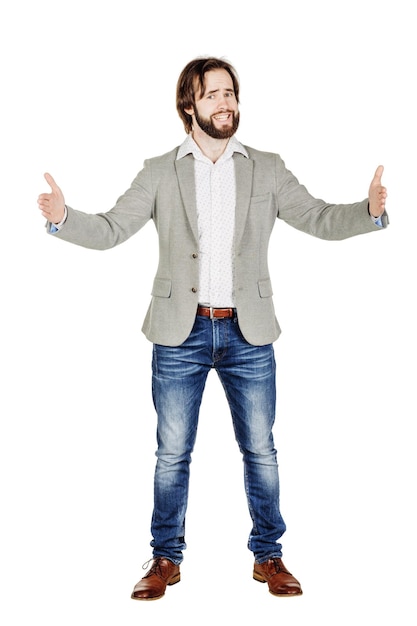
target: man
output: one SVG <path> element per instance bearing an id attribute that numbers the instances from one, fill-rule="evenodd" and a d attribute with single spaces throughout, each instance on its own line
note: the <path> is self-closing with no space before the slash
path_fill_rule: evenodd
<path id="1" fill-rule="evenodd" d="M 188 136 L 181 146 L 164 155 L 147 161 L 129 189 L 109 212 L 92 215 L 67 208 L 61 191 L 50 174 L 44 175 L 52 191 L 40 195 L 38 202 L 48 229 L 54 236 L 85 247 L 103 250 L 124 242 L 152 218 L 159 234 L 160 257 L 150 305 L 142 329 L 153 345 L 152 390 L 157 416 L 157 452 L 152 529 L 153 563 L 145 577 L 136 584 L 131 598 L 149 601 L 163 596 L 167 586 L 178 582 L 185 543 L 185 518 L 187 506 L 190 461 L 195 441 L 200 404 L 208 371 L 215 368 L 223 385 L 231 412 L 236 438 L 243 457 L 246 493 L 252 524 L 248 545 L 255 558 L 253 578 L 268 583 L 269 592 L 278 596 L 294 596 L 302 594 L 300 583 L 283 565 L 280 539 L 286 528 L 280 512 L 278 471 L 272 431 L 275 415 L 275 366 L 273 344 L 281 332 L 275 316 L 267 260 L 268 240 L 277 217 L 307 233 L 325 239 L 341 239 L 385 228 L 389 222 L 384 208 L 387 194 L 381 182 L 383 167 L 378 167 L 369 189 L 369 198 L 355 204 L 335 205 L 313 198 L 286 168 L 279 155 L 261 152 L 240 144 L 235 135 L 239 122 L 239 82 L 233 66 L 219 58 L 197 58 L 185 66 L 177 83 L 177 108 Z"/>

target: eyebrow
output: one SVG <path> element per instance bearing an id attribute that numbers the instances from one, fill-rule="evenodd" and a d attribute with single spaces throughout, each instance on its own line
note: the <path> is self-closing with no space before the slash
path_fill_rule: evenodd
<path id="1" fill-rule="evenodd" d="M 214 94 L 220 91 L 220 88 L 212 90 L 204 93 L 202 97 L 205 97 L 203 96 Z M 234 93 L 234 89 L 232 88 L 225 88 L 224 91 Z"/>

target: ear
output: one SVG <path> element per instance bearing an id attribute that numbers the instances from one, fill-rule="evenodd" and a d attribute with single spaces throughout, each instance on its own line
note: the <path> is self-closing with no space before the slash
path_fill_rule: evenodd
<path id="1" fill-rule="evenodd" d="M 192 116 L 194 113 L 194 108 L 192 107 L 188 107 L 190 108 L 184 108 L 184 110 L 188 115 Z"/>

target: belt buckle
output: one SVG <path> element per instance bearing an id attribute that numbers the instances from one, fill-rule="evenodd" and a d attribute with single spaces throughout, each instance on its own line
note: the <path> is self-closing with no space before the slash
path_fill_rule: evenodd
<path id="1" fill-rule="evenodd" d="M 211 306 L 209 307 L 210 313 L 210 319 L 213 320 L 214 318 L 213 311 L 213 307 Z"/>

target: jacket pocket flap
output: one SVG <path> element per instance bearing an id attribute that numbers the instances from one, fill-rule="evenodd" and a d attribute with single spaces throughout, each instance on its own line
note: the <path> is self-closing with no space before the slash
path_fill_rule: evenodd
<path id="1" fill-rule="evenodd" d="M 152 296 L 163 297 L 167 298 L 171 296 L 171 288 L 172 284 L 170 279 L 158 278 L 158 277 L 154 279 L 152 291 Z"/>
<path id="2" fill-rule="evenodd" d="M 273 296 L 273 293 L 271 281 L 268 277 L 268 279 L 263 279 L 258 281 L 258 285 L 259 293 L 260 297 L 264 298 Z"/>

